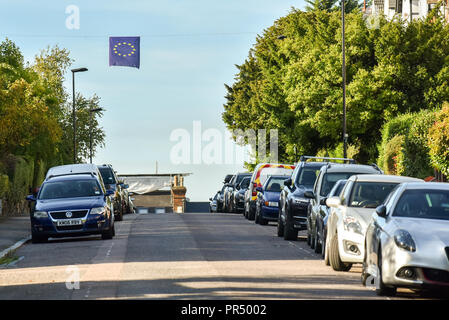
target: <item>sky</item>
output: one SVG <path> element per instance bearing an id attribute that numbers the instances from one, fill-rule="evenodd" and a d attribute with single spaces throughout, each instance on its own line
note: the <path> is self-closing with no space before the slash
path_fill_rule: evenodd
<path id="1" fill-rule="evenodd" d="M 192 201 L 205 201 L 220 189 L 225 175 L 245 171 L 242 161 L 225 162 L 224 156 L 221 164 L 204 162 L 177 164 L 170 155 L 179 140 L 169 140 L 175 130 L 180 129 L 189 134 L 191 158 L 193 160 L 195 128 L 201 127 L 200 133 L 213 129 L 222 134 L 221 144 L 226 144 L 226 127 L 221 118 L 226 91 L 224 84 L 232 85 L 237 70 L 234 65 L 243 63 L 257 37 L 277 19 L 288 14 L 292 7 L 304 9 L 304 0 L 172 0 L 84 1 L 42 0 L 38 1 L 0 0 L 0 39 L 9 38 L 19 46 L 26 60 L 31 62 L 42 49 L 56 45 L 68 49 L 74 62 L 72 68 L 86 67 L 90 71 L 76 74 L 76 91 L 87 97 L 97 94 L 100 98 L 100 106 L 106 110 L 100 122 L 106 133 L 105 147 L 99 150 L 92 161 L 98 164 L 109 163 L 120 174 L 155 174 L 157 160 L 159 173 L 192 173 L 185 180 L 188 198 Z M 109 67 L 109 36 L 141 36 L 140 68 Z M 79 9 L 79 29 L 68 29 L 66 23 L 72 12 L 66 13 L 66 8 L 72 4 Z M 67 91 L 72 94 L 70 71 L 65 82 Z M 199 141 L 203 150 L 208 145 L 208 141 Z"/>

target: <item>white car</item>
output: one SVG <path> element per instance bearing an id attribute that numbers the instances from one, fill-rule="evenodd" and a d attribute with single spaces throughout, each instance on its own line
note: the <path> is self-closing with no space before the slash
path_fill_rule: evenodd
<path id="1" fill-rule="evenodd" d="M 414 178 L 388 175 L 372 175 L 364 174 L 351 176 L 346 183 L 339 197 L 332 197 L 327 199 L 326 203 L 330 208 L 330 215 L 328 221 L 328 233 L 326 239 L 326 247 L 329 251 L 329 260 L 330 264 L 335 271 L 348 271 L 354 263 L 363 263 L 364 254 L 365 234 L 375 208 L 382 204 L 393 189 L 401 183 L 408 182 L 423 182 L 423 180 Z"/>
<path id="2" fill-rule="evenodd" d="M 420 291 L 437 290 L 449 287 L 449 183 L 405 183 L 400 185 L 376 211 L 373 215 L 367 231 L 365 248 L 366 252 L 363 265 L 362 280 L 363 285 L 375 285 L 377 294 L 382 295 L 393 296 L 396 292 L 397 287 L 405 287 Z"/>

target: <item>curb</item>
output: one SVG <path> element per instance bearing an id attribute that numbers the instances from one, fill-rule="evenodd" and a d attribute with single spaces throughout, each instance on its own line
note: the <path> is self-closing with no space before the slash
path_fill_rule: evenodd
<path id="1" fill-rule="evenodd" d="M 0 252 L 0 259 L 7 255 L 10 252 L 15 250 L 19 248 L 27 242 L 31 240 L 31 236 L 28 236 L 28 237 L 21 240 L 17 242 L 13 245 Z"/>

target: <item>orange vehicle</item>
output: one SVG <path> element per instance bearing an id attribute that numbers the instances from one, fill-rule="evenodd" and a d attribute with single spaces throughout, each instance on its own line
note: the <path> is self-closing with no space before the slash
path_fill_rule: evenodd
<path id="1" fill-rule="evenodd" d="M 286 179 L 290 178 L 295 168 L 295 165 L 285 164 L 281 164 L 263 163 L 257 165 L 252 175 L 249 187 L 245 194 L 245 198 L 244 215 L 248 220 L 254 220 L 255 216 L 255 203 L 257 196 L 256 188 L 262 186 L 268 178 L 268 177 L 272 175 L 281 176 L 285 175 Z"/>

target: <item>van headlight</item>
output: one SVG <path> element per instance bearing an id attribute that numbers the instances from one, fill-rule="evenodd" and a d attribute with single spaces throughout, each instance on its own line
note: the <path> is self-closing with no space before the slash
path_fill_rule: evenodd
<path id="1" fill-rule="evenodd" d="M 345 216 L 344 221 L 343 219 L 344 224 L 344 228 L 345 230 L 363 235 L 362 228 L 361 224 L 360 223 L 355 217 L 351 216 Z"/>
<path id="2" fill-rule="evenodd" d="M 35 218 L 46 218 L 48 217 L 48 213 L 44 211 L 36 211 L 36 213 L 35 211 L 33 215 L 34 217 Z"/>
<path id="3" fill-rule="evenodd" d="M 95 215 L 104 215 L 106 211 L 105 207 L 95 207 L 97 208 L 92 208 L 90 212 L 90 214 Z"/>
<path id="4" fill-rule="evenodd" d="M 398 247 L 408 251 L 415 252 L 416 250 L 416 246 L 414 241 L 412 237 L 408 231 L 404 230 L 397 230 L 394 234 L 394 238 L 395 242 Z"/>

